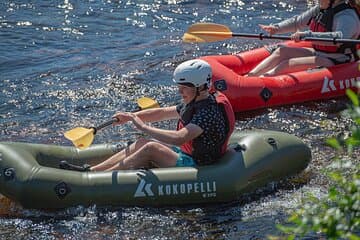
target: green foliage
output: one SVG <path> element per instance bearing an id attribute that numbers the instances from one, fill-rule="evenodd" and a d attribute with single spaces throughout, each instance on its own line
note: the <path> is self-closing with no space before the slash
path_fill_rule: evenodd
<path id="1" fill-rule="evenodd" d="M 360 112 L 359 99 L 358 95 L 348 89 L 347 94 L 352 102 L 345 114 L 353 119 L 355 125 L 351 127 L 352 134 L 349 137 L 333 138 L 327 140 L 328 145 L 337 150 L 338 154 L 331 165 L 324 171 L 325 175 L 330 181 L 328 192 L 323 196 L 319 198 L 311 194 L 303 198 L 301 207 L 291 214 L 288 225 L 279 225 L 278 228 L 287 235 L 287 239 L 294 239 L 297 237 L 301 237 L 307 234 L 320 234 L 328 239 L 341 239 L 360 240 L 360 171 L 359 156 L 353 152 L 356 148 L 360 146 Z"/>

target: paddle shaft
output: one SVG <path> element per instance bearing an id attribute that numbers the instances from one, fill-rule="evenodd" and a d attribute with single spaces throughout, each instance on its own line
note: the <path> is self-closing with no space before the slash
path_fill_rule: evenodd
<path id="1" fill-rule="evenodd" d="M 95 135 L 97 131 L 101 129 L 111 125 L 116 122 L 118 122 L 118 119 L 116 118 L 112 118 L 112 119 L 102 123 L 102 124 L 99 125 L 95 127 L 92 127 L 93 130 L 94 128 L 94 133 Z M 132 112 L 134 113 L 139 111 L 143 109 L 140 108 L 138 109 L 137 109 L 133 111 Z"/>
<path id="2" fill-rule="evenodd" d="M 93 127 L 94 131 L 94 135 L 95 133 L 95 132 L 101 129 L 113 124 L 114 123 L 118 121 L 118 119 L 116 118 L 112 118 L 112 119 L 105 122 L 99 125 L 100 126 Z"/>
<path id="3" fill-rule="evenodd" d="M 237 33 L 232 33 L 232 36 L 235 37 L 240 37 L 255 38 L 259 38 L 260 40 L 267 39 L 290 40 L 292 40 L 290 36 L 274 35 L 264 35 L 263 33 L 257 34 Z M 327 42 L 331 42 L 334 44 L 343 43 L 360 44 L 360 40 L 353 39 L 349 39 L 325 38 L 306 37 L 304 37 L 306 38 L 301 38 L 302 41 L 312 41 Z"/>
<path id="4" fill-rule="evenodd" d="M 73 143 L 77 148 L 84 149 L 90 146 L 93 141 L 94 137 L 94 136 L 97 132 L 99 130 L 113 124 L 114 123 L 119 121 L 120 120 L 114 117 L 112 119 L 105 122 L 95 127 L 86 128 L 82 127 L 78 127 L 70 130 L 64 133 L 64 136 L 68 139 L 73 142 Z M 155 100 L 145 97 L 143 97 L 139 99 L 138 98 L 137 103 L 139 108 L 138 109 L 133 112 L 136 112 L 145 109 L 154 108 L 159 107 L 159 105 Z"/>

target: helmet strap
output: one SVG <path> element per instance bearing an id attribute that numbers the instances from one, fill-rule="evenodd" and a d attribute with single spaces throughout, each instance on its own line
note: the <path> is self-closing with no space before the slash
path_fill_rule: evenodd
<path id="1" fill-rule="evenodd" d="M 333 4 L 334 4 L 335 0 L 330 0 L 329 8 L 332 8 Z"/>
<path id="2" fill-rule="evenodd" d="M 200 88 L 201 87 L 196 87 L 196 97 L 200 96 L 200 90 L 201 92 Z"/>
<path id="3" fill-rule="evenodd" d="M 200 87 L 196 87 L 196 93 L 193 99 L 190 103 L 194 103 L 196 101 L 197 97 L 201 96 L 200 95 L 200 92 L 207 91 L 208 89 L 209 88 L 205 87 L 200 90 Z"/>
<path id="4" fill-rule="evenodd" d="M 190 103 L 195 103 L 197 97 L 200 96 L 200 91 L 203 91 L 198 88 L 200 87 L 196 87 L 196 93 L 194 97 L 191 101 Z"/>

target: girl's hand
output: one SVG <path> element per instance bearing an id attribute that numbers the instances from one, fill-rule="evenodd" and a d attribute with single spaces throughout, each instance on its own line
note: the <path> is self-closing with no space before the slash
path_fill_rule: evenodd
<path id="1" fill-rule="evenodd" d="M 271 35 L 275 34 L 278 30 L 278 27 L 273 25 L 265 25 L 259 24 L 259 27 Z"/>
<path id="2" fill-rule="evenodd" d="M 296 32 L 291 35 L 291 39 L 295 41 L 296 42 L 298 42 L 302 40 L 302 38 L 306 37 L 307 35 L 308 37 L 308 33 L 306 32 Z"/>
<path id="3" fill-rule="evenodd" d="M 126 112 L 117 112 L 117 113 L 112 116 L 112 117 L 117 119 L 119 121 L 112 123 L 115 125 L 123 124 L 129 121 L 131 121 L 132 118 L 128 115 L 130 114 Z"/>
<path id="4" fill-rule="evenodd" d="M 145 124 L 137 115 L 132 113 L 128 113 L 130 118 L 131 118 L 131 120 L 136 127 L 140 130 L 144 130 L 142 129 L 146 126 Z"/>

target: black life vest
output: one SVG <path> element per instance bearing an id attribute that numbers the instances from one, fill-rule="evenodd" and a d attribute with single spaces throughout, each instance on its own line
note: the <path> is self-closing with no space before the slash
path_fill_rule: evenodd
<path id="1" fill-rule="evenodd" d="M 348 9 L 354 9 L 357 13 L 360 18 L 358 11 L 348 4 L 342 3 L 334 8 L 330 7 L 327 9 L 322 10 L 314 17 L 310 19 L 309 26 L 310 30 L 314 32 L 332 32 L 334 15 L 341 11 Z M 345 49 L 350 49 L 354 56 L 356 60 L 357 56 L 356 52 L 359 47 L 354 44 L 342 44 L 339 46 L 329 46 L 323 45 L 313 44 L 313 48 L 316 50 L 325 52 L 330 53 L 345 53 Z"/>

